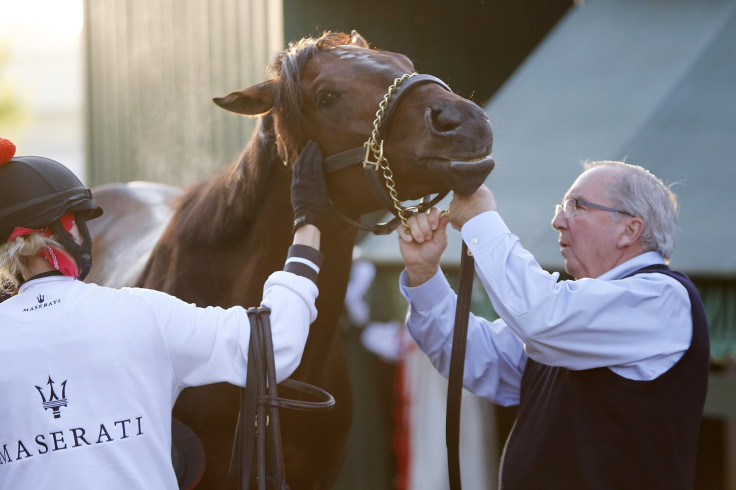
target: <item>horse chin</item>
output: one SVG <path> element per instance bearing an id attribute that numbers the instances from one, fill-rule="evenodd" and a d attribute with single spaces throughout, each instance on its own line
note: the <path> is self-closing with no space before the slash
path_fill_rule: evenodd
<path id="1" fill-rule="evenodd" d="M 427 158 L 422 160 L 426 169 L 440 178 L 443 182 L 447 184 L 450 190 L 461 195 L 469 195 L 476 191 L 484 182 L 495 166 L 495 160 L 489 155 L 480 158 L 468 160 L 454 160 L 439 158 Z"/>

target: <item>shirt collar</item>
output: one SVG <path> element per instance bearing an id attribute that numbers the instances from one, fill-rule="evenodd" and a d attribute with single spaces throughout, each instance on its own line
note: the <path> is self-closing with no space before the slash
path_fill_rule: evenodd
<path id="1" fill-rule="evenodd" d="M 31 288 L 37 285 L 43 284 L 60 282 L 65 281 L 73 281 L 77 280 L 71 277 L 57 274 L 48 275 L 40 274 L 31 278 L 22 284 L 19 288 L 18 293 L 22 293 L 26 290 Z"/>
<path id="2" fill-rule="evenodd" d="M 659 264 L 665 265 L 665 260 L 659 252 L 655 251 L 648 251 L 630 259 L 627 261 L 622 263 L 601 275 L 596 279 L 605 280 L 612 280 L 619 279 L 628 275 L 637 270 L 650 265 Z"/>

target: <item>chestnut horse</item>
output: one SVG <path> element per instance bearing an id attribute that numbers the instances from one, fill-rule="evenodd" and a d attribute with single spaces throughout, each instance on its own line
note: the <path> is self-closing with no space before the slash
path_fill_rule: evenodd
<path id="1" fill-rule="evenodd" d="M 246 149 L 232 164 L 184 193 L 160 185 L 114 185 L 92 190 L 107 214 L 91 222 L 96 264 L 89 281 L 120 286 L 114 267 L 136 276 L 129 263 L 108 265 L 116 257 L 103 248 L 105 235 L 112 233 L 120 218 L 134 208 L 143 214 L 150 205 L 156 217 L 137 217 L 144 248 L 156 245 L 135 284 L 167 292 L 199 305 L 259 305 L 264 281 L 271 272 L 282 268 L 291 239 L 292 213 L 289 200 L 291 169 L 301 148 L 310 139 L 318 142 L 326 157 L 363 145 L 373 131 L 378 107 L 395 80 L 414 71 L 411 61 L 401 54 L 371 49 L 359 34 L 326 33 L 319 38 L 306 38 L 276 54 L 269 65 L 270 80 L 214 100 L 219 106 L 236 113 L 260 118 Z M 319 280 L 318 317 L 311 329 L 301 364 L 292 377 L 327 390 L 337 400 L 333 410 L 322 412 L 281 410 L 281 418 L 287 481 L 292 489 L 330 489 L 337 478 L 352 417 L 352 402 L 348 369 L 337 325 L 345 295 L 357 229 L 347 225 L 339 213 L 354 220 L 383 207 L 366 183 L 363 166 L 357 162 L 327 174 L 327 190 L 334 207 L 328 211 L 322 231 L 323 266 Z M 483 182 L 491 170 L 492 129 L 485 112 L 475 104 L 449 91 L 441 82 L 416 84 L 407 91 L 393 112 L 384 139 L 384 153 L 389 160 L 398 200 L 417 200 L 427 195 L 451 191 L 470 194 Z M 224 383 L 185 389 L 177 400 L 173 415 L 195 431 L 202 441 L 206 456 L 206 469 L 198 488 L 235 488 L 235 482 L 226 478 L 238 411 L 239 388 Z M 132 240 L 140 235 L 127 229 L 124 235 Z"/>

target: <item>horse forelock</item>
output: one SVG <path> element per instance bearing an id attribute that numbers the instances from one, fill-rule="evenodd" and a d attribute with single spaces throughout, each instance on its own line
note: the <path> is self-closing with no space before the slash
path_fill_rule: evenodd
<path id="1" fill-rule="evenodd" d="M 306 120 L 301 110 L 302 99 L 300 88 L 300 81 L 305 68 L 310 59 L 318 52 L 328 51 L 342 45 L 351 44 L 352 38 L 348 34 L 328 31 L 318 38 L 306 37 L 296 42 L 290 43 L 287 49 L 275 53 L 270 62 L 268 68 L 269 75 L 278 82 L 273 111 L 276 119 L 276 130 L 289 155 L 297 155 L 305 142 L 308 134 Z"/>

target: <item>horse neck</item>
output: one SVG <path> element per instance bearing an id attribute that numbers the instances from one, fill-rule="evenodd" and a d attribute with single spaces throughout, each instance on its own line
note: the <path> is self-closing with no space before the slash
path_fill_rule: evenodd
<path id="1" fill-rule="evenodd" d="M 325 353 L 335 354 L 333 347 L 339 340 L 339 319 L 343 312 L 345 297 L 350 274 L 353 249 L 357 235 L 357 229 L 349 226 L 333 211 L 329 211 L 322 228 L 320 248 L 324 256 L 323 264 L 318 281 L 319 293 L 316 305 L 319 313 L 317 318 L 310 328 L 308 346 L 305 350 L 300 372 L 311 372 L 323 370 L 326 362 L 334 361 L 325 358 Z"/>
<path id="2" fill-rule="evenodd" d="M 229 166 L 222 169 L 211 178 L 197 184 L 187 191 L 177 204 L 177 210 L 168 227 L 154 250 L 141 280 L 142 285 L 169 292 L 201 305 L 229 306 L 235 304 L 251 306 L 259 301 L 262 294 L 262 285 L 269 273 L 282 267 L 291 237 L 292 211 L 288 200 L 291 173 L 275 157 L 274 145 L 268 146 L 268 134 L 257 130 L 239 157 Z"/>
<path id="3" fill-rule="evenodd" d="M 219 170 L 214 176 L 191 187 L 180 200 L 177 215 L 174 220 L 174 225 L 182 228 L 177 235 L 187 235 L 185 239 L 206 244 L 214 244 L 231 239 L 233 235 L 247 228 L 263 214 L 263 209 L 273 202 L 268 195 L 278 189 L 283 189 L 285 178 L 288 186 L 289 175 L 279 168 L 273 138 L 273 130 L 269 131 L 270 124 L 259 121 L 251 139 L 238 157 L 230 165 Z"/>
<path id="4" fill-rule="evenodd" d="M 262 284 L 269 273 L 282 267 L 292 238 L 291 225 L 293 218 L 290 202 L 291 169 L 284 166 L 277 154 L 271 116 L 262 116 L 248 144 L 235 162 L 189 192 L 182 207 L 174 221 L 179 230 L 168 241 L 179 247 L 196 248 L 199 254 L 220 253 L 224 255 L 236 255 L 230 271 L 223 270 L 219 273 L 236 275 L 237 271 L 248 270 L 252 284 Z M 317 342 L 322 335 L 330 338 L 335 334 L 337 321 L 342 310 L 352 261 L 352 253 L 358 230 L 349 226 L 330 208 L 322 228 L 321 247 L 324 258 L 319 280 L 320 294 L 318 299 L 319 317 L 312 331 Z M 247 296 L 248 303 L 253 303 L 261 289 L 248 286 L 239 292 L 234 287 L 229 302 L 235 304 L 242 302 L 235 296 Z M 196 255 L 190 250 L 184 256 L 190 257 Z M 224 282 L 232 284 L 236 278 Z"/>

